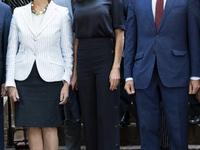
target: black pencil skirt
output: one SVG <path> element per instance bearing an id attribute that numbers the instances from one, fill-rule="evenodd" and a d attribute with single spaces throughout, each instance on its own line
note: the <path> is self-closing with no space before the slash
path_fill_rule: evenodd
<path id="1" fill-rule="evenodd" d="M 20 100 L 21 101 L 15 102 L 15 122 L 16 126 L 29 127 L 57 127 L 62 126 L 63 120 L 63 105 L 59 105 L 60 96 L 60 92 L 63 85 L 63 81 L 53 82 L 45 82 L 40 76 L 37 69 L 36 64 L 35 62 L 32 69 L 32 70 L 29 76 L 26 80 L 22 81 L 16 81 L 16 86 L 19 94 Z"/>

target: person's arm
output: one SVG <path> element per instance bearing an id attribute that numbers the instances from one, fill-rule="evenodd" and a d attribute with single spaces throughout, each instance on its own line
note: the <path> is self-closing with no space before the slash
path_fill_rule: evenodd
<path id="1" fill-rule="evenodd" d="M 15 59 L 19 44 L 18 29 L 16 20 L 17 14 L 17 10 L 15 10 L 13 16 L 10 27 L 10 31 L 8 41 L 8 45 L 6 59 L 6 78 L 5 87 L 7 88 L 8 94 L 11 100 L 15 101 L 13 102 L 19 101 L 19 97 L 14 78 L 15 66 Z"/>
<path id="2" fill-rule="evenodd" d="M 77 69 L 76 71 L 77 63 L 77 54 L 78 40 L 79 39 L 75 38 L 74 45 L 74 60 L 73 71 L 72 76 L 70 82 L 71 87 L 72 85 L 72 91 L 75 87 L 77 90 Z"/>
<path id="3" fill-rule="evenodd" d="M 3 44 L 2 48 L 3 60 L 4 69 L 2 82 L 3 84 L 1 86 L 1 97 L 7 96 L 6 95 L 5 85 L 5 81 L 6 65 L 6 57 L 8 42 L 8 38 L 10 26 L 10 24 L 12 16 L 12 12 L 10 7 L 8 7 L 5 12 L 4 22 L 3 37 L 3 41 L 2 46 Z"/>
<path id="4" fill-rule="evenodd" d="M 120 65 L 123 51 L 124 45 L 124 30 L 122 29 L 116 29 L 115 32 L 116 41 L 115 48 L 115 52 L 114 61 L 111 72 L 109 77 L 110 85 L 110 90 L 115 90 L 118 85 L 120 81 Z"/>
<path id="5" fill-rule="evenodd" d="M 137 26 L 135 14 L 133 9 L 133 5 L 131 0 L 129 2 L 128 13 L 126 23 L 126 38 L 125 42 L 124 59 L 124 77 L 126 80 L 125 86 L 124 88 L 127 92 L 129 94 L 134 94 L 135 92 L 133 77 L 132 72 L 134 63 L 134 59 L 136 51 L 137 33 Z"/>
<path id="6" fill-rule="evenodd" d="M 61 14 L 62 15 L 63 15 L 61 31 L 61 44 L 62 56 L 64 61 L 65 67 L 65 71 L 63 76 L 63 80 L 64 82 L 63 86 L 61 90 L 60 97 L 60 102 L 59 104 L 61 105 L 66 103 L 69 96 L 69 87 L 70 79 L 72 74 L 73 60 L 73 39 L 72 24 L 71 20 L 68 14 L 69 12 L 67 8 L 66 9 L 65 13 Z"/>
<path id="7" fill-rule="evenodd" d="M 189 39 L 188 37 L 189 43 L 190 60 L 191 68 L 191 76 L 189 86 L 189 94 L 195 94 L 198 90 L 200 86 L 200 83 L 198 79 L 197 80 L 193 77 L 200 77 L 200 31 L 200 8 L 199 4 L 197 0 L 192 0 L 189 2 L 188 11 L 188 33 Z"/>

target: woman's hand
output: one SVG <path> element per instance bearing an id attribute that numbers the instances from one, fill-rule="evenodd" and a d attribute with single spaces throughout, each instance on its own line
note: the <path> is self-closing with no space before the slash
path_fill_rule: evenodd
<path id="1" fill-rule="evenodd" d="M 7 87 L 8 95 L 12 101 L 13 99 L 14 102 L 19 101 L 20 101 L 19 98 L 20 100 L 19 95 L 17 89 L 14 87 L 13 87 L 9 86 L 11 87 Z"/>
<path id="2" fill-rule="evenodd" d="M 73 91 L 75 87 L 76 90 L 78 90 L 77 85 L 78 85 L 77 78 L 77 74 L 75 73 L 73 73 L 71 77 L 70 84 L 72 88 Z"/>
<path id="3" fill-rule="evenodd" d="M 69 95 L 69 86 L 67 82 L 65 81 L 64 80 L 64 84 L 61 90 L 60 97 L 60 103 L 58 104 L 62 105 L 66 103 L 68 99 Z"/>
<path id="4" fill-rule="evenodd" d="M 111 91 L 115 90 L 120 82 L 120 72 L 118 68 L 113 68 L 110 73 L 109 79 L 110 83 L 110 90 L 113 90 Z"/>
<path id="5" fill-rule="evenodd" d="M 5 89 L 5 84 L 2 84 L 1 87 L 1 97 L 7 96 L 7 91 Z"/>

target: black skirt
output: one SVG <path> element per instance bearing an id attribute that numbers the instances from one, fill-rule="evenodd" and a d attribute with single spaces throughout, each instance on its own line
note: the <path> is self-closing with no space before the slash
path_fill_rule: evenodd
<path id="1" fill-rule="evenodd" d="M 22 81 L 16 81 L 16 86 L 19 94 L 20 100 L 21 101 L 15 102 L 15 122 L 16 126 L 29 127 L 57 127 L 62 126 L 63 120 L 63 105 L 59 105 L 60 95 L 61 90 L 63 85 L 63 81 L 53 82 L 45 82 L 40 76 L 37 69 L 36 64 L 35 62 L 32 69 L 32 70 L 29 76 L 26 80 Z"/>

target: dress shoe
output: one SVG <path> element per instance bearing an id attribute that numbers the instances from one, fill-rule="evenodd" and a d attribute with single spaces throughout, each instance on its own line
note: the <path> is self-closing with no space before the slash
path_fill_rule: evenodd
<path id="1" fill-rule="evenodd" d="M 200 116 L 198 115 L 194 115 L 189 119 L 189 123 L 192 124 L 200 124 Z"/>
<path id="2" fill-rule="evenodd" d="M 124 112 L 121 118 L 121 120 L 119 124 L 119 127 L 127 127 L 128 124 L 129 126 L 130 122 L 130 112 Z"/>

